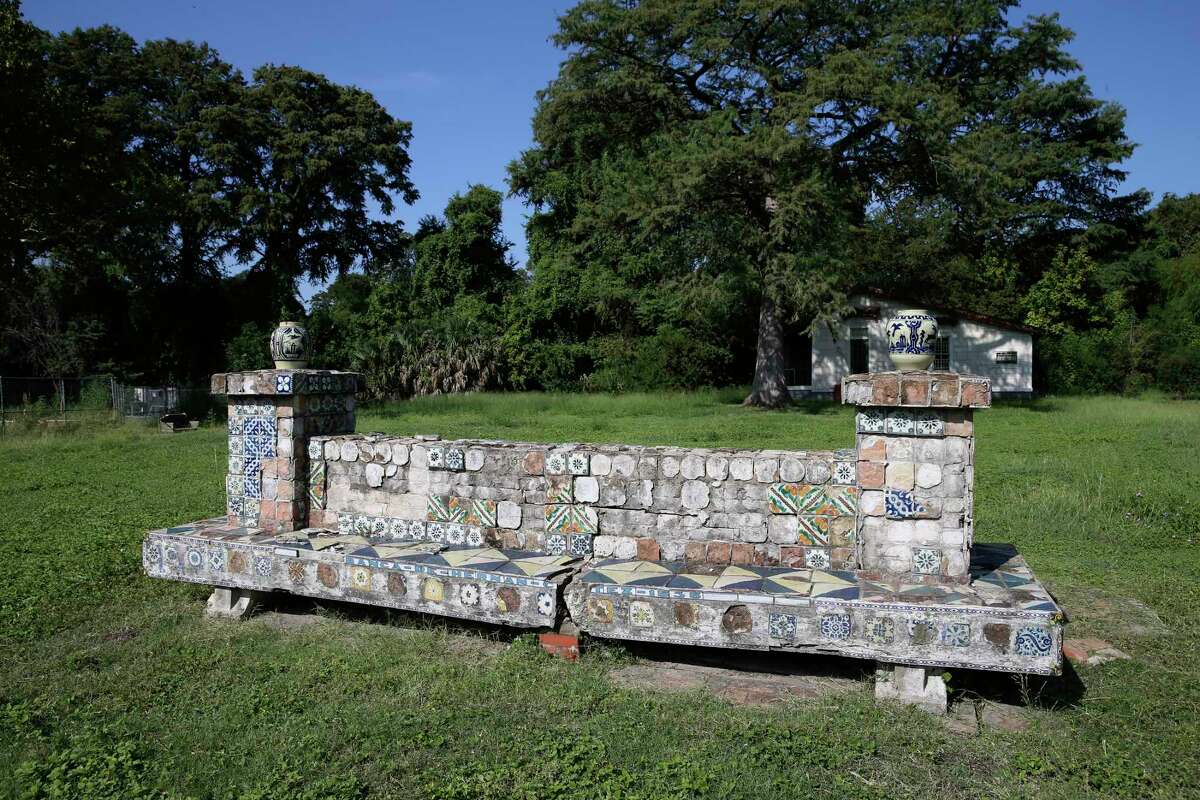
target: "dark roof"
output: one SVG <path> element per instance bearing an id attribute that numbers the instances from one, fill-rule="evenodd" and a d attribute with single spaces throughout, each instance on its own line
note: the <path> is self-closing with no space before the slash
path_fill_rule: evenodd
<path id="1" fill-rule="evenodd" d="M 877 289 L 861 288 L 850 295 L 865 294 L 881 300 L 887 300 L 904 304 L 912 308 L 927 308 L 945 312 L 948 315 L 1005 329 L 1033 334 L 1041 334 L 1040 330 L 1023 324 L 973 312 L 939 305 L 924 300 L 884 292 Z"/>

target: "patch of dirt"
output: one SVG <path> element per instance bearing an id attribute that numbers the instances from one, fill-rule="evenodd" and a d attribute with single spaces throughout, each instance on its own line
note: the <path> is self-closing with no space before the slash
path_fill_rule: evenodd
<path id="1" fill-rule="evenodd" d="M 1153 609 L 1141 602 L 1132 598 L 1109 594 L 1095 587 L 1075 587 L 1065 593 L 1069 598 L 1063 605 L 1067 612 L 1069 621 L 1086 621 L 1105 630 L 1110 636 L 1135 638 L 1164 635 L 1171 632 Z"/>
<path id="2" fill-rule="evenodd" d="M 952 732 L 971 735 L 977 734 L 985 729 L 1015 732 L 1022 731 L 1030 726 L 1030 716 L 1028 711 L 1022 707 L 984 700 L 958 702 L 953 705 L 943 720 L 947 728 Z"/>
<path id="3" fill-rule="evenodd" d="M 808 700 L 860 690 L 863 685 L 860 681 L 847 678 L 810 675 L 757 673 L 703 665 L 668 662 L 629 665 L 609 673 L 611 681 L 619 687 L 675 692 L 703 689 L 720 698 L 739 706 L 760 706 L 773 704 L 788 698 Z"/>
<path id="4" fill-rule="evenodd" d="M 137 629 L 130 626 L 125 626 L 116 630 L 105 633 L 103 637 L 105 641 L 109 641 L 121 643 L 129 641 L 137 637 L 141 633 Z"/>

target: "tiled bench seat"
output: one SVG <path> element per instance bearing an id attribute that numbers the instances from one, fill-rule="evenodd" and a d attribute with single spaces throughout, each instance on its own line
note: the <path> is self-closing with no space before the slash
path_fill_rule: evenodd
<path id="1" fill-rule="evenodd" d="M 313 528 L 278 534 L 230 524 L 222 517 L 150 532 L 143 545 L 143 566 L 149 576 L 255 591 L 285 591 L 300 595 L 385 606 L 522 627 L 552 627 L 559 616 L 562 583 L 579 566 L 579 559 L 524 551 L 371 538 Z"/>
<path id="2" fill-rule="evenodd" d="M 594 562 L 568 585 L 566 596 L 572 619 L 586 632 L 599 637 L 739 648 L 814 651 L 912 665 L 986 669 L 1053 675 L 1061 669 L 1062 612 L 1013 548 L 1005 545 L 976 545 L 968 584 L 930 579 L 922 583 L 877 580 L 865 572 L 609 559 Z"/>

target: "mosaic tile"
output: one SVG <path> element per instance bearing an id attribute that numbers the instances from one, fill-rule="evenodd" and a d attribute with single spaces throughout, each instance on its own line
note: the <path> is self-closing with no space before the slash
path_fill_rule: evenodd
<path id="1" fill-rule="evenodd" d="M 586 557 L 592 553 L 593 547 L 593 536 L 586 534 L 571 534 L 569 537 L 567 551 L 572 555 L 580 557 Z"/>
<path id="2" fill-rule="evenodd" d="M 228 441 L 228 446 L 230 456 L 242 455 L 243 451 L 243 437 L 239 435 L 230 435 Z"/>
<path id="3" fill-rule="evenodd" d="M 941 573 L 941 555 L 938 550 L 930 548 L 913 548 L 913 572 L 918 574 L 937 575 Z"/>
<path id="4" fill-rule="evenodd" d="M 561 555 L 567 551 L 567 537 L 562 534 L 554 533 L 546 536 L 544 540 L 544 546 L 547 552 L 556 555 Z"/>
<path id="5" fill-rule="evenodd" d="M 820 629 L 822 636 L 829 639 L 842 640 L 849 638 L 852 630 L 850 614 L 827 614 L 820 617 Z"/>
<path id="6" fill-rule="evenodd" d="M 463 470 L 465 466 L 465 455 L 463 450 L 458 448 L 447 448 L 445 451 L 444 468 L 448 470 L 459 471 Z"/>
<path id="7" fill-rule="evenodd" d="M 925 508 L 908 490 L 894 489 L 887 489 L 884 496 L 886 516 L 890 519 L 906 519 L 913 518 L 925 512 Z"/>
<path id="8" fill-rule="evenodd" d="M 614 607 L 611 599 L 600 597 L 589 597 L 587 603 L 587 611 L 589 616 L 593 619 L 603 624 L 611 624 L 614 617 Z"/>
<path id="9" fill-rule="evenodd" d="M 228 419 L 227 424 L 228 430 L 231 436 L 240 436 L 243 432 L 244 427 L 243 423 L 244 421 L 242 417 L 234 415 L 231 415 Z"/>
<path id="10" fill-rule="evenodd" d="M 650 603 L 643 601 L 634 601 L 630 603 L 629 610 L 630 623 L 633 627 L 650 628 L 654 626 L 655 619 L 653 608 Z"/>
<path id="11" fill-rule="evenodd" d="M 967 623 L 944 623 L 941 628 L 939 634 L 939 641 L 942 646 L 963 647 L 969 646 L 970 641 L 970 625 Z"/>
<path id="12" fill-rule="evenodd" d="M 429 469 L 440 469 L 444 468 L 445 460 L 445 448 L 438 446 L 428 448 L 427 455 L 427 461 Z"/>
<path id="13" fill-rule="evenodd" d="M 890 644 L 894 642 L 895 638 L 895 623 L 893 617 L 877 617 L 870 620 L 867 625 L 867 637 L 872 643 L 879 644 Z"/>
<path id="14" fill-rule="evenodd" d="M 1027 626 L 1019 629 L 1016 634 L 1014 652 L 1019 655 L 1030 657 L 1040 657 L 1049 655 L 1052 648 L 1052 638 L 1050 634 L 1045 628 L 1038 626 Z"/>
<path id="15" fill-rule="evenodd" d="M 881 433 L 885 431 L 886 412 L 879 408 L 865 408 L 858 411 L 856 418 L 857 427 L 857 431 L 861 433 Z"/>
<path id="16" fill-rule="evenodd" d="M 444 600 L 444 585 L 442 581 L 435 578 L 426 578 L 423 582 L 421 588 L 422 598 L 427 601 L 432 602 L 439 603 Z"/>
<path id="17" fill-rule="evenodd" d="M 858 489 L 854 486 L 827 486 L 824 491 L 832 514 L 844 516 L 855 516 L 858 509 Z"/>
<path id="18" fill-rule="evenodd" d="M 356 567 L 351 570 L 351 588 L 360 591 L 369 591 L 371 587 L 371 575 L 370 570 L 364 567 Z"/>
<path id="19" fill-rule="evenodd" d="M 228 475 L 226 478 L 226 492 L 229 497 L 240 497 L 244 495 L 244 478 L 240 475 Z"/>
<path id="20" fill-rule="evenodd" d="M 203 552 L 196 548 L 187 548 L 185 552 L 185 562 L 187 566 L 193 569 L 200 569 L 204 567 L 206 560 Z"/>
<path id="21" fill-rule="evenodd" d="M 361 536 L 369 536 L 373 525 L 373 520 L 369 517 L 361 514 L 355 516 L 354 525 L 354 532 Z"/>
<path id="22" fill-rule="evenodd" d="M 769 490 L 768 501 L 768 507 L 771 513 L 793 515 L 798 513 L 800 484 L 794 483 L 781 482 L 772 484 Z"/>
<path id="23" fill-rule="evenodd" d="M 544 467 L 545 474 L 550 475 L 561 475 L 567 473 L 567 460 L 565 454 L 558 452 L 551 452 L 546 455 Z"/>
<path id="24" fill-rule="evenodd" d="M 429 522 L 426 526 L 426 537 L 429 541 L 440 542 L 445 541 L 446 535 L 446 530 L 445 523 L 437 522 Z"/>
<path id="25" fill-rule="evenodd" d="M 461 605 L 469 607 L 477 606 L 480 598 L 480 590 L 478 584 L 470 583 L 465 583 L 460 585 L 459 590 L 459 601 Z"/>
<path id="26" fill-rule="evenodd" d="M 349 512 L 339 512 L 337 516 L 338 518 L 338 531 L 343 534 L 350 534 L 354 532 L 355 528 L 355 518 L 353 514 Z"/>
<path id="27" fill-rule="evenodd" d="M 244 476 L 243 485 L 244 496 L 248 498 L 261 499 L 261 475 L 259 471 L 255 469 L 255 474 Z"/>
<path id="28" fill-rule="evenodd" d="M 914 418 L 915 434 L 922 436 L 940 436 L 944 434 L 945 424 L 943 418 L 935 411 L 923 411 L 915 414 Z"/>
<path id="29" fill-rule="evenodd" d="M 269 577 L 273 574 L 274 561 L 270 556 L 260 555 L 255 555 L 254 560 L 254 571 L 257 576 L 262 577 Z"/>
<path id="30" fill-rule="evenodd" d="M 832 483 L 842 485 L 853 485 L 856 481 L 856 466 L 854 462 L 846 461 L 839 461 L 834 463 L 832 475 Z"/>
<path id="31" fill-rule="evenodd" d="M 466 544 L 473 546 L 479 547 L 484 544 L 484 537 L 482 529 L 475 527 L 471 527 L 467 529 Z"/>
<path id="32" fill-rule="evenodd" d="M 242 474 L 244 470 L 244 460 L 238 456 L 230 456 L 228 459 L 228 473 L 232 475 Z"/>
<path id="33" fill-rule="evenodd" d="M 293 375 L 289 373 L 276 374 L 276 394 L 290 394 L 293 390 Z"/>
<path id="34" fill-rule="evenodd" d="M 232 515 L 239 516 L 243 513 L 243 497 L 239 496 L 233 496 L 227 498 L 227 513 Z"/>
<path id="35" fill-rule="evenodd" d="M 389 521 L 388 532 L 389 538 L 394 539 L 392 540 L 409 538 L 409 521 L 404 519 L 394 518 Z"/>
<path id="36" fill-rule="evenodd" d="M 547 503 L 574 503 L 573 477 L 559 475 L 547 478 Z"/>
<path id="37" fill-rule="evenodd" d="M 587 452 L 574 451 L 567 455 L 567 470 L 571 475 L 580 476 L 584 476 L 589 474 L 589 468 L 590 456 Z"/>
<path id="38" fill-rule="evenodd" d="M 816 545 L 827 545 L 829 541 L 830 519 L 824 516 L 799 516 L 797 529 L 798 540 L 801 544 Z"/>
<path id="39" fill-rule="evenodd" d="M 465 544 L 466 536 L 466 531 L 463 525 L 455 523 L 448 523 L 446 526 L 446 543 L 453 545 L 460 545 Z"/>
<path id="40" fill-rule="evenodd" d="M 420 520 L 408 520 L 408 537 L 415 540 L 430 539 L 431 537 L 427 529 L 428 527 L 427 522 Z"/>
<path id="41" fill-rule="evenodd" d="M 307 489 L 309 501 L 312 507 L 322 509 L 326 508 L 326 462 L 322 459 L 310 461 L 309 476 Z"/>
<path id="42" fill-rule="evenodd" d="M 886 420 L 885 429 L 886 433 L 912 435 L 915 431 L 915 425 L 912 412 L 907 410 L 894 410 L 889 413 Z"/>
<path id="43" fill-rule="evenodd" d="M 821 548 L 811 547 L 805 549 L 805 562 L 806 566 L 812 569 L 828 569 L 830 566 L 830 559 L 828 550 Z"/>
<path id="44" fill-rule="evenodd" d="M 598 518 L 595 509 L 589 506 L 574 504 L 547 504 L 544 509 L 545 521 L 547 531 L 558 533 L 581 533 L 596 534 L 598 530 Z"/>
<path id="45" fill-rule="evenodd" d="M 371 525 L 370 536 L 377 538 L 383 538 L 387 536 L 389 529 L 389 523 L 387 518 L 372 518 Z"/>
<path id="46" fill-rule="evenodd" d="M 769 635 L 773 638 L 789 642 L 795 641 L 796 636 L 796 617 L 792 615 L 775 613 L 769 614 Z"/>
<path id="47" fill-rule="evenodd" d="M 427 520 L 437 522 L 458 522 L 465 516 L 465 509 L 452 501 L 458 499 L 439 495 L 430 495 L 427 502 Z"/>
<path id="48" fill-rule="evenodd" d="M 310 459 L 323 459 L 323 443 L 320 441 L 315 439 L 308 442 L 307 453 Z"/>
<path id="49" fill-rule="evenodd" d="M 552 616 L 554 612 L 554 608 L 555 604 L 553 595 L 547 592 L 538 592 L 536 600 L 538 613 L 544 616 Z"/>

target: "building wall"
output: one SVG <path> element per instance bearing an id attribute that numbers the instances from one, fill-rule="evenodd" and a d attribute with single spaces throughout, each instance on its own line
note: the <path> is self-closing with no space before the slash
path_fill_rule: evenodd
<path id="1" fill-rule="evenodd" d="M 1031 394 L 1033 386 L 1033 344 L 1031 334 L 960 318 L 955 324 L 943 328 L 939 335 L 950 336 L 950 371 L 990 378 L 993 394 Z M 850 374 L 850 331 L 856 327 L 866 327 L 868 335 L 868 372 L 881 372 L 893 369 L 887 351 L 886 322 L 895 312 L 910 305 L 863 296 L 855 298 L 854 305 L 859 308 L 879 308 L 879 319 L 850 317 L 838 324 L 836 338 L 828 326 L 820 326 L 812 336 L 813 381 L 810 387 L 792 387 L 793 391 L 831 394 L 845 375 Z M 1016 351 L 1017 363 L 995 363 L 995 352 Z M 930 309 L 937 316 L 943 313 L 937 309 Z"/>

